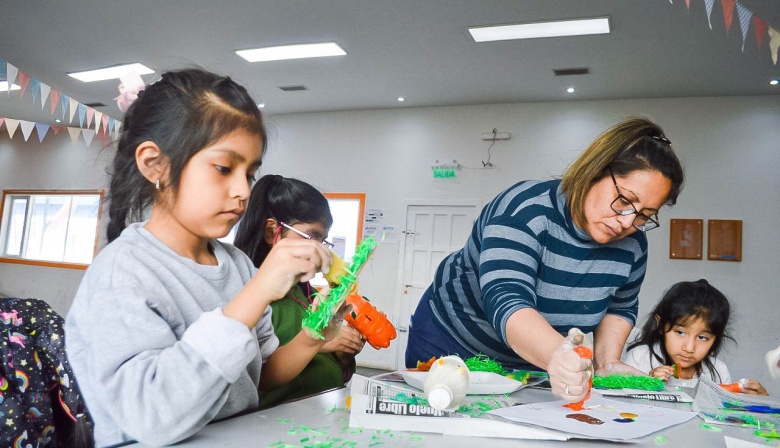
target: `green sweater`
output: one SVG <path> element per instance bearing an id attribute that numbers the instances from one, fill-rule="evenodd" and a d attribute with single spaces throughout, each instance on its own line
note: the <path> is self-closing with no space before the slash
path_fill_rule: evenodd
<path id="1" fill-rule="evenodd" d="M 271 407 L 282 402 L 318 393 L 330 389 L 344 386 L 346 380 L 355 370 L 355 362 L 354 357 L 348 357 L 342 361 L 333 353 L 318 353 L 297 377 L 288 383 L 266 393 L 261 393 L 259 404 L 261 408 Z M 304 318 L 306 309 L 303 304 L 308 303 L 306 295 L 297 284 L 285 297 L 272 303 L 272 321 L 275 333 L 279 340 L 280 345 L 286 344 L 300 332 L 302 319 Z"/>

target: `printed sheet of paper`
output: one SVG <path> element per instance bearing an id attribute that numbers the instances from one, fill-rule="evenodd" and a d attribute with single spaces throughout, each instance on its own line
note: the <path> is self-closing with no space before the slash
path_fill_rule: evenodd
<path id="1" fill-rule="evenodd" d="M 604 396 L 611 396 L 642 399 L 676 403 L 691 403 L 694 401 L 692 397 L 684 391 L 680 391 L 675 388 L 667 388 L 666 390 L 657 392 L 638 389 L 599 389 L 598 392 Z"/>
<path id="2" fill-rule="evenodd" d="M 637 404 L 607 399 L 594 394 L 586 403 L 582 411 L 574 411 L 563 406 L 564 400 L 529 404 L 489 411 L 489 414 L 500 416 L 512 421 L 558 429 L 568 433 L 606 440 L 620 441 L 638 438 L 687 421 L 695 417 L 695 412 L 682 411 L 645 404 Z"/>
<path id="3" fill-rule="evenodd" d="M 415 398 L 425 399 L 424 393 L 405 384 L 389 383 L 368 378 L 355 374 L 352 378 L 350 391 L 351 399 L 349 427 L 353 427 L 399 431 L 411 431 L 464 436 L 512 438 L 523 439 L 557 440 L 566 441 L 570 436 L 562 432 L 539 427 L 507 422 L 500 418 L 485 414 L 481 417 L 477 417 L 436 410 L 423 403 L 415 403 Z M 491 397 L 492 402 L 508 407 L 517 404 L 515 400 L 500 395 L 500 398 Z M 479 401 L 480 396 L 470 397 L 470 401 Z"/>

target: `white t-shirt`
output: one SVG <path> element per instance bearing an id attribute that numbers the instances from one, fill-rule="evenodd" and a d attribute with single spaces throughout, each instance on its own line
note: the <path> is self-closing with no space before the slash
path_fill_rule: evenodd
<path id="1" fill-rule="evenodd" d="M 623 355 L 622 362 L 638 369 L 643 372 L 648 373 L 655 368 L 664 365 L 650 354 L 649 346 L 645 345 L 641 345 L 632 349 Z M 732 383 L 731 377 L 727 367 L 723 362 L 716 358 L 712 360 L 717 374 L 713 379 L 712 373 L 706 364 L 702 363 L 702 370 L 701 374 L 707 378 L 719 383 Z M 670 377 L 668 384 L 669 386 L 693 388 L 698 384 L 699 374 L 691 379 L 681 379 Z M 655 344 L 654 349 L 655 353 L 660 354 L 661 352 L 659 344 Z"/>

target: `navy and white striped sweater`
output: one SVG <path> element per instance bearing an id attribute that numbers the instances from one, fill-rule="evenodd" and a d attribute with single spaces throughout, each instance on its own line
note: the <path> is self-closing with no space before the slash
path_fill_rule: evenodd
<path id="1" fill-rule="evenodd" d="M 471 356 L 481 353 L 509 366 L 527 366 L 506 343 L 506 324 L 509 317 L 518 310 L 529 307 L 538 311 L 556 331 L 566 334 L 570 328 L 577 327 L 586 333 L 594 330 L 607 313 L 625 318 L 633 327 L 637 315 L 639 290 L 645 275 L 647 258 L 647 239 L 643 232 L 636 232 L 620 240 L 604 244 L 594 242 L 587 233 L 575 226 L 560 188 L 560 180 L 548 181 L 523 181 L 505 190 L 484 207 L 464 248 L 449 255 L 438 267 L 429 295 L 431 308 L 435 319 L 457 341 L 472 353 L 460 355 Z"/>

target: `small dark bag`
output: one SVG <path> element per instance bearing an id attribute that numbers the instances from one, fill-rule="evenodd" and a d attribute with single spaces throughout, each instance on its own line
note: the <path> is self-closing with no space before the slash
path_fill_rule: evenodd
<path id="1" fill-rule="evenodd" d="M 67 359 L 64 346 L 64 320 L 41 299 L 0 299 L 0 398 L 0 446 L 32 448 L 53 447 L 81 448 L 94 446 L 93 425 Z"/>

